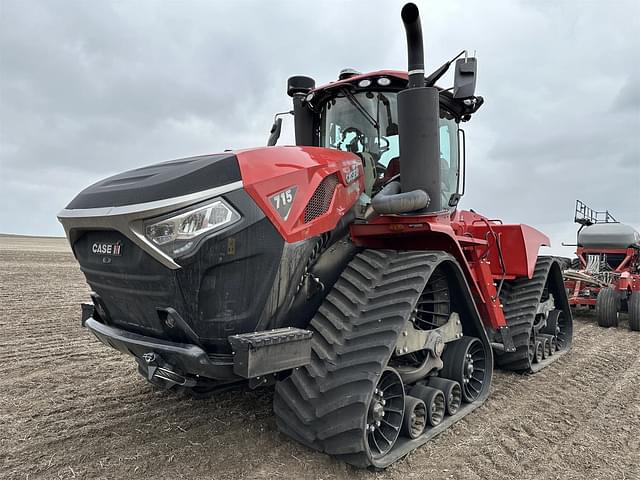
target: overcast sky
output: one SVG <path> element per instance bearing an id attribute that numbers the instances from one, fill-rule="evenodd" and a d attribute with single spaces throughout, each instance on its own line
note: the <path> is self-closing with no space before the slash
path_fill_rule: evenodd
<path id="1" fill-rule="evenodd" d="M 294 74 L 312 75 L 319 84 L 335 79 L 339 70 L 349 66 L 364 72 L 383 68 L 406 69 L 406 46 L 400 19 L 401 2 L 195 1 L 114 1 L 0 0 L 0 232 L 55 235 L 64 233 L 54 216 L 84 187 L 111 174 L 164 160 L 265 144 L 273 113 L 291 108 L 285 92 L 286 78 Z M 572 254 L 572 248 L 561 248 L 559 243 L 575 241 L 574 202 L 578 197 L 597 209 L 609 209 L 617 218 L 640 228 L 640 4 L 637 0 L 419 1 L 425 35 L 427 69 L 436 67 L 463 49 L 479 53 L 478 94 L 485 97 L 485 105 L 465 128 L 467 132 L 467 193 L 460 205 L 509 222 L 528 223 L 552 236 L 554 253 Z M 286 123 L 281 143 L 292 142 L 291 125 Z M 451 76 L 439 83 L 450 87 Z"/>

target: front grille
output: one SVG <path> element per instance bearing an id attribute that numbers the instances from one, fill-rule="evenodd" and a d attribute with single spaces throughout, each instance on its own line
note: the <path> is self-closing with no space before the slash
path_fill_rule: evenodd
<path id="1" fill-rule="evenodd" d="M 338 182 L 338 178 L 336 173 L 333 173 L 322 180 L 310 200 L 305 209 L 304 216 L 304 222 L 307 223 L 317 218 L 328 211 Z"/>
<path id="2" fill-rule="evenodd" d="M 109 320 L 114 326 L 145 335 L 177 340 L 182 338 L 181 332 L 167 327 L 159 317 L 157 309 L 169 306 L 176 309 L 185 317 L 186 314 L 179 287 L 172 271 L 164 267 L 121 233 L 109 230 L 87 231 L 79 237 L 73 246 L 77 259 L 91 289 L 100 297 L 108 314 Z M 96 244 L 121 245 L 120 254 L 116 256 L 102 255 L 93 251 Z"/>

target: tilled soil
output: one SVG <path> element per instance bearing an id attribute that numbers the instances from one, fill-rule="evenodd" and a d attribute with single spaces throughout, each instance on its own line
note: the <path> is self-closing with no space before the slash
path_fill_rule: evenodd
<path id="1" fill-rule="evenodd" d="M 88 288 L 64 240 L 0 237 L 0 476 L 4 478 L 79 478 L 326 479 L 573 479 L 640 479 L 640 334 L 628 331 L 626 318 L 618 329 L 600 329 L 591 314 L 576 318 L 573 351 L 533 377 L 497 371 L 489 401 L 452 428 L 383 472 L 357 470 L 297 444 L 277 432 L 271 410 L 272 391 L 239 389 L 201 400 L 154 388 L 138 377 L 133 360 L 102 345 L 79 326 L 79 303 L 87 299 Z"/>

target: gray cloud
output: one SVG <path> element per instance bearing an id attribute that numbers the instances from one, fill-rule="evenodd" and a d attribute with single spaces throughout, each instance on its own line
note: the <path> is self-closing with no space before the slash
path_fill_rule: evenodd
<path id="1" fill-rule="evenodd" d="M 0 231 L 36 234 L 61 234 L 55 215 L 82 187 L 112 173 L 171 158 L 264 144 L 273 113 L 290 107 L 283 85 L 290 74 L 311 74 L 321 83 L 334 79 L 341 68 L 351 66 L 363 71 L 405 67 L 405 47 L 399 15 L 401 2 L 205 2 L 105 2 L 0 0 Z M 461 205 L 508 221 L 529 223 L 549 233 L 556 245 L 573 239 L 572 211 L 577 197 L 599 208 L 608 208 L 628 222 L 640 227 L 640 139 L 640 72 L 637 60 L 640 7 L 632 0 L 603 3 L 594 1 L 492 2 L 421 2 L 429 66 L 435 67 L 462 49 L 478 50 L 480 66 L 478 90 L 488 101 L 467 128 L 468 192 Z M 285 125 L 284 141 L 292 141 L 291 123 Z"/>

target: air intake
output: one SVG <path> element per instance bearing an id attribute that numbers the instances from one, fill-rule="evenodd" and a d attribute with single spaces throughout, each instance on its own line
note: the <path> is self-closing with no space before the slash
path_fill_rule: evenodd
<path id="1" fill-rule="evenodd" d="M 305 209 L 304 216 L 304 222 L 307 223 L 317 218 L 328 211 L 338 182 L 338 178 L 336 172 L 324 178 L 318 186 Z"/>

